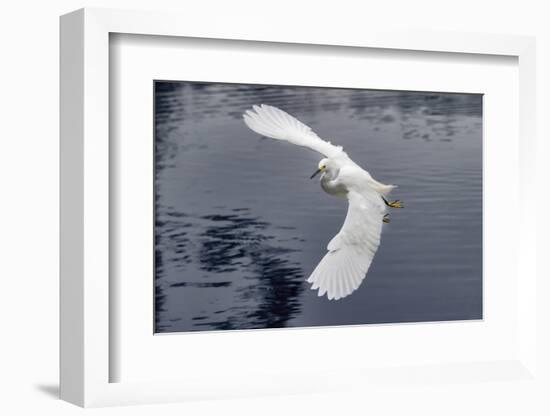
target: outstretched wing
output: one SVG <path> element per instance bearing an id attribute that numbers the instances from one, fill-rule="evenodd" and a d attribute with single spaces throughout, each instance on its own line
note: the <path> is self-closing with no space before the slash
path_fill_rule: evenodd
<path id="1" fill-rule="evenodd" d="M 340 231 L 330 242 L 327 247 L 328 251 L 307 280 L 312 285 L 311 289 L 318 289 L 318 296 L 328 295 L 328 299 L 339 299 L 349 295 L 358 288 L 365 277 L 375 254 L 379 246 L 385 207 L 380 196 L 376 191 L 367 189 L 363 192 L 350 190 L 347 195 L 349 204 L 346 218 Z"/>
<path id="2" fill-rule="evenodd" d="M 318 152 L 328 157 L 333 157 L 342 151 L 342 147 L 333 145 L 330 142 L 323 140 L 306 125 L 284 111 L 272 106 L 263 104 L 261 105 L 254 105 L 252 109 L 246 111 L 243 115 L 244 121 L 249 128 L 261 135 L 275 139 L 284 140 L 297 145 L 306 147 Z"/>

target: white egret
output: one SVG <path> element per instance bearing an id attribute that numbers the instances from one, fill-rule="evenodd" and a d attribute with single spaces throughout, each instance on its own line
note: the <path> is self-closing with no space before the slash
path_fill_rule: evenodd
<path id="1" fill-rule="evenodd" d="M 306 147 L 318 152 L 325 156 L 318 164 L 318 168 L 311 178 L 321 172 L 320 185 L 326 193 L 348 199 L 348 211 L 341 230 L 328 242 L 327 252 L 307 280 L 313 290 L 318 289 L 318 296 L 327 295 L 328 299 L 340 299 L 349 295 L 358 288 L 366 275 L 379 245 L 383 222 L 390 222 L 386 211 L 387 207 L 402 208 L 400 200 L 388 202 L 386 196 L 396 186 L 379 183 L 372 176 L 353 161 L 342 148 L 322 139 L 306 125 L 287 113 L 275 107 L 263 104 L 254 106 L 243 114 L 244 121 L 249 128 L 261 135 Z"/>

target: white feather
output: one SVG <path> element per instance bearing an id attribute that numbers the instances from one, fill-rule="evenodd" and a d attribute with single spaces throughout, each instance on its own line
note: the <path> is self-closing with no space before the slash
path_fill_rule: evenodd
<path id="1" fill-rule="evenodd" d="M 307 147 L 326 156 L 325 172 L 321 180 L 323 189 L 332 195 L 345 196 L 348 200 L 348 211 L 343 225 L 338 234 L 331 239 L 327 247 L 327 252 L 306 281 L 312 284 L 312 290 L 318 290 L 318 295 L 337 300 L 348 296 L 360 286 L 369 269 L 380 242 L 384 214 L 387 210 L 382 198 L 395 187 L 378 182 L 365 170 L 352 161 L 342 148 L 321 139 L 306 125 L 280 109 L 267 105 L 254 106 L 243 115 L 244 121 L 249 128 L 261 135 Z"/>
<path id="2" fill-rule="evenodd" d="M 307 281 L 312 284 L 312 289 L 319 289 L 318 295 L 322 296 L 326 293 L 329 299 L 338 299 L 348 296 L 360 286 L 366 275 L 379 245 L 383 221 L 382 221 L 385 210 L 383 204 L 378 203 L 377 195 L 373 192 L 364 194 L 360 194 L 351 190 L 348 194 L 349 207 L 347 215 L 341 230 L 330 242 L 327 247 L 327 253 L 309 277 Z"/>
<path id="3" fill-rule="evenodd" d="M 341 152 L 343 147 L 333 145 L 329 142 L 323 140 L 306 125 L 284 111 L 272 106 L 263 104 L 253 106 L 253 110 L 247 110 L 243 116 L 244 121 L 249 128 L 261 135 L 275 139 L 284 140 L 297 145 L 307 147 L 328 157 L 332 157 Z"/>

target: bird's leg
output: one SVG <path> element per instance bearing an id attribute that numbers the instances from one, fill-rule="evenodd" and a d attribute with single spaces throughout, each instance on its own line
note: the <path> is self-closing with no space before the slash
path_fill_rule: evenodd
<path id="1" fill-rule="evenodd" d="M 389 216 L 390 215 L 386 213 L 383 218 L 383 222 L 385 223 L 389 223 L 390 221 Z"/>
<path id="2" fill-rule="evenodd" d="M 395 208 L 402 208 L 404 207 L 403 203 L 399 200 L 392 201 L 390 202 L 383 197 L 382 198 L 384 202 L 388 207 Z"/>

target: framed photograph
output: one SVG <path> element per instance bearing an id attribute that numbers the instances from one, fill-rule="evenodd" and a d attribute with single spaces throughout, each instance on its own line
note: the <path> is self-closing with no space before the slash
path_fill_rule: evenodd
<path id="1" fill-rule="evenodd" d="M 228 23 L 209 27 L 193 22 L 181 26 L 180 16 L 160 13 L 83 9 L 61 17 L 61 398 L 84 407 L 292 393 L 325 392 L 417 383 L 536 382 L 535 220 L 528 212 L 534 198 L 529 179 L 534 169 L 534 39 L 502 35 L 364 32 L 361 36 L 345 34 L 327 36 L 321 27 L 308 32 L 251 26 L 236 35 Z"/>
<path id="2" fill-rule="evenodd" d="M 154 84 L 155 114 L 155 333 L 301 327 L 482 319 L 482 94 L 401 91 L 156 80 Z M 330 144 L 319 137 L 329 137 L 340 145 Z"/>

